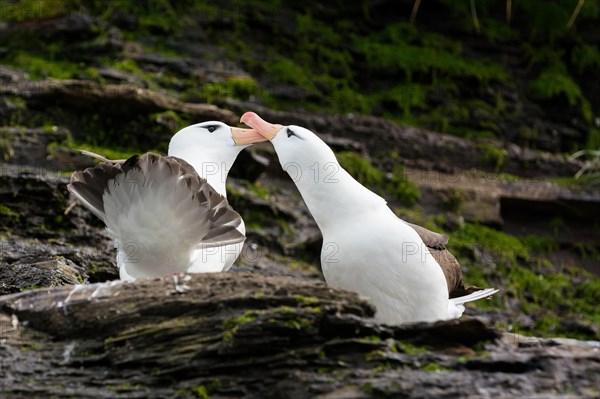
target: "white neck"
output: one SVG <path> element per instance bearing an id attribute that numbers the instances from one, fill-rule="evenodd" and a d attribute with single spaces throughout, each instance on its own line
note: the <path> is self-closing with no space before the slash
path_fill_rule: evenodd
<path id="1" fill-rule="evenodd" d="M 345 220 L 350 215 L 358 214 L 387 204 L 384 199 L 360 184 L 337 163 L 330 162 L 317 168 L 318 162 L 308 169 L 309 173 L 304 173 L 300 176 L 294 174 L 293 169 L 288 170 L 300 192 L 306 204 L 323 234 L 332 227 L 340 224 L 340 220 Z"/>

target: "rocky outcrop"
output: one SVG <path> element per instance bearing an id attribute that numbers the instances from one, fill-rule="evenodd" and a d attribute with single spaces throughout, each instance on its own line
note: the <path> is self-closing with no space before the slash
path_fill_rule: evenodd
<path id="1" fill-rule="evenodd" d="M 90 110 L 100 108 L 108 114 L 129 115 L 171 110 L 189 115 L 196 120 L 220 120 L 231 125 L 239 124 L 239 115 L 248 110 L 256 111 L 271 122 L 300 125 L 314 131 L 336 148 L 367 151 L 383 160 L 392 148 L 407 166 L 425 170 L 432 170 L 448 173 L 458 173 L 472 169 L 508 173 L 527 178 L 572 177 L 583 165 L 580 161 L 566 159 L 561 156 L 522 148 L 513 144 L 493 143 L 479 143 L 457 137 L 399 125 L 381 118 L 367 116 L 339 115 L 325 115 L 291 112 L 274 111 L 252 103 L 242 103 L 231 100 L 224 102 L 226 109 L 206 104 L 181 102 L 165 94 L 138 87 L 132 84 L 111 84 L 101 85 L 87 80 L 35 81 L 22 80 L 0 86 L 0 94 L 22 97 L 33 103 L 61 105 L 76 109 Z"/>
<path id="2" fill-rule="evenodd" d="M 104 112 L 135 115 L 137 113 L 146 113 L 170 110 L 190 114 L 201 120 L 218 120 L 235 125 L 239 119 L 231 112 L 209 104 L 183 103 L 167 95 L 132 85 L 100 85 L 91 81 L 79 80 L 70 80 L 54 81 L 23 81 L 17 84 L 0 85 L 0 95 L 17 95 L 33 101 L 46 102 L 72 107 L 74 109 L 87 109 L 101 107 Z"/>
<path id="3" fill-rule="evenodd" d="M 256 4 L 201 12 L 201 22 L 175 33 L 169 9 L 148 18 L 137 4 L 132 8 L 103 4 L 95 17 L 82 6 L 44 18 L 47 7 L 18 9 L 19 15 L 34 13 L 32 20 L 0 22 L 0 54 L 14 66 L 0 65 L 0 272 L 0 398 L 61 397 L 96 398 L 204 398 L 537 397 L 597 397 L 599 342 L 520 336 L 520 331 L 598 339 L 593 300 L 596 280 L 579 270 L 527 255 L 513 237 L 499 249 L 509 251 L 508 261 L 494 252 L 494 242 L 474 243 L 479 233 L 495 233 L 463 220 L 479 222 L 516 233 L 552 234 L 550 241 L 571 257 L 574 248 L 592 252 L 597 246 L 597 187 L 566 186 L 529 180 L 571 176 L 583 165 L 559 155 L 533 151 L 501 141 L 475 141 L 404 126 L 376 117 L 273 111 L 258 104 L 313 102 L 315 94 L 283 79 L 271 86 L 263 85 L 268 64 L 283 56 L 260 43 L 273 40 L 272 12 L 293 46 L 298 22 L 292 10 Z M 373 307 L 355 294 L 328 289 L 318 269 L 321 235 L 293 183 L 281 168 L 268 142 L 243 152 L 229 176 L 228 199 L 246 220 L 247 238 L 241 256 L 228 274 L 175 276 L 124 283 L 116 281 L 115 250 L 101 222 L 82 207 L 72 203 L 66 188 L 69 173 L 94 164 L 75 150 L 80 143 L 105 150 L 108 157 L 130 151 L 165 151 L 170 136 L 181 126 L 214 118 L 233 125 L 250 109 L 275 122 L 303 125 L 317 132 L 333 149 L 356 151 L 387 173 L 403 162 L 407 176 L 421 188 L 422 197 L 417 207 L 407 211 L 407 218 L 436 215 L 436 226 L 446 226 L 453 242 L 463 240 L 458 256 L 471 278 L 502 289 L 492 302 L 469 307 L 461 320 L 396 327 L 374 324 Z M 568 151 L 581 141 L 587 125 L 575 126 L 568 113 L 558 112 L 566 121 L 544 121 L 545 110 L 526 107 L 512 125 L 500 122 L 480 104 L 468 112 L 472 129 L 487 121 L 499 126 L 498 137 L 511 140 L 522 126 L 532 127 L 537 148 Z M 504 99 L 509 114 L 523 104 L 511 87 L 494 94 Z M 314 2 L 310 15 L 336 17 L 344 10 Z M 382 1 L 370 6 L 374 23 L 380 24 L 384 8 L 396 9 L 399 4 Z M 249 10 L 253 38 L 234 19 Z M 360 19 L 367 9 L 357 4 L 347 8 Z M 555 229 L 548 229 L 548 215 L 557 213 L 563 220 L 553 221 Z M 495 57 L 507 54 L 497 46 L 488 48 Z M 556 280 L 551 293 L 543 281 Z M 175 2 L 159 2 L 153 12 Z M 462 96 L 478 96 L 468 89 Z M 254 96 L 267 89 L 269 96 Z"/>
<path id="4" fill-rule="evenodd" d="M 342 137 L 363 144 L 371 154 L 379 158 L 387 156 L 392 148 L 407 166 L 427 171 L 432 170 L 447 173 L 458 173 L 474 169 L 491 172 L 504 172 L 527 178 L 571 177 L 584 165 L 576 160 L 570 160 L 558 155 L 526 149 L 513 144 L 491 143 L 486 142 L 478 143 L 458 137 L 406 126 L 402 126 L 378 117 L 354 115 L 322 115 L 311 113 L 275 111 L 256 104 L 229 100 L 226 106 L 239 114 L 251 110 L 260 114 L 266 121 L 288 125 L 299 125 L 312 130 L 327 141 L 332 137 Z"/>
<path id="5" fill-rule="evenodd" d="M 378 326 L 370 320 L 374 308 L 353 294 L 329 289 L 323 283 L 254 275 L 210 274 L 206 275 L 177 275 L 160 279 L 58 287 L 0 297 L 0 370 L 3 393 L 12 398 L 63 396 L 86 398 L 173 398 L 196 397 L 299 398 L 440 397 L 476 397 L 499 396 L 508 397 L 569 395 L 575 399 L 596 393 L 595 376 L 600 370 L 598 358 L 599 343 L 569 340 L 529 339 L 515 335 L 502 335 L 481 320 L 466 318 L 456 321 L 398 327 Z"/>

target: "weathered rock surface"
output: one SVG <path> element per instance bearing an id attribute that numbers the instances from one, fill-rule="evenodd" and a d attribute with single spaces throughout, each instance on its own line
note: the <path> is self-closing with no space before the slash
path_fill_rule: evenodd
<path id="1" fill-rule="evenodd" d="M 531 178 L 538 177 L 542 178 L 572 176 L 581 168 L 582 163 L 576 160 L 568 160 L 558 155 L 530 150 L 511 144 L 495 144 L 505 155 L 505 159 L 500 167 L 486 159 L 480 147 L 472 141 L 453 136 L 400 125 L 378 117 L 354 115 L 322 115 L 309 113 L 276 111 L 251 103 L 245 103 L 229 100 L 226 106 L 240 114 L 249 110 L 257 112 L 266 120 L 273 123 L 292 124 L 299 125 L 312 130 L 327 141 L 328 135 L 339 137 L 343 137 L 363 144 L 372 155 L 383 155 L 393 148 L 406 165 L 424 170 L 431 170 L 449 173 L 455 173 L 475 168 L 484 171 L 510 173 L 519 176 Z"/>
<path id="2" fill-rule="evenodd" d="M 60 258 L 50 258 L 44 261 L 37 259 L 31 262 L 26 258 L 22 258 L 21 260 L 4 266 L 0 269 L 0 295 L 11 293 L 16 293 L 27 290 L 43 287 L 52 287 L 73 284 L 77 284 L 87 282 L 87 276 L 83 267 L 78 266 L 68 259 Z"/>
<path id="3" fill-rule="evenodd" d="M 209 397 L 286 398 L 453 397 L 589 397 L 597 392 L 597 374 L 600 370 L 599 343 L 531 338 L 503 335 L 487 326 L 483 320 L 467 318 L 456 321 L 400 327 L 377 326 L 369 320 L 374 308 L 353 294 L 329 289 L 322 283 L 295 279 L 236 274 L 187 275 L 160 279 L 58 287 L 0 297 L 0 387 L 6 397 L 151 398 Z"/>
<path id="4" fill-rule="evenodd" d="M 266 90 L 279 101 L 317 100 L 315 93 L 286 82 L 263 86 L 264 71 L 245 72 L 278 59 L 260 59 L 262 51 L 240 52 L 238 60 L 219 41 L 237 45 L 265 38 L 236 37 L 241 31 L 235 19 L 246 7 L 236 3 L 215 15 L 207 9 L 199 23 L 177 34 L 155 19 L 146 33 L 131 35 L 145 16 L 107 2 L 101 17 L 89 15 L 83 5 L 75 12 L 48 18 L 0 23 L 0 55 L 24 69 L 0 65 L 0 186 L 0 296 L 0 314 L 0 397 L 211 398 L 525 397 L 573 398 L 598 396 L 599 342 L 527 337 L 498 331 L 538 331 L 598 339 L 598 323 L 590 301 L 597 286 L 590 276 L 549 257 L 570 257 L 580 249 L 597 270 L 598 187 L 579 188 L 529 180 L 572 176 L 583 164 L 558 155 L 524 149 L 499 140 L 512 140 L 549 151 L 570 151 L 583 143 L 588 126 L 567 108 L 546 109 L 519 97 L 516 87 L 489 87 L 483 106 L 470 107 L 466 126 L 477 129 L 490 122 L 499 141 L 472 141 L 396 124 L 381 118 L 271 111 L 252 102 L 227 101 L 228 96 L 253 101 L 257 89 Z M 295 188 L 267 143 L 242 153 L 228 179 L 229 200 L 244 216 L 248 234 L 242 254 L 228 275 L 170 276 L 132 283 L 106 282 L 119 276 L 114 265 L 115 251 L 100 221 L 80 206 L 71 207 L 66 185 L 69 173 L 93 164 L 74 149 L 75 142 L 127 151 L 164 150 L 172 133 L 185 124 L 214 118 L 235 125 L 241 113 L 253 109 L 272 121 L 303 125 L 317 132 L 335 150 L 352 150 L 368 158 L 378 168 L 390 173 L 399 162 L 406 165 L 407 176 L 419 185 L 423 197 L 410 216 L 436 215 L 449 230 L 459 235 L 463 219 L 491 225 L 513 233 L 549 237 L 559 248 L 542 260 L 515 253 L 512 263 L 488 254 L 494 243 L 474 244 L 471 238 L 463 248 L 471 278 L 485 279 L 503 290 L 488 306 L 481 302 L 458 321 L 400 327 L 377 326 L 370 320 L 373 308 L 354 294 L 327 289 L 318 270 L 321 235 Z M 249 6 L 253 32 L 272 40 L 273 11 L 290 43 L 296 43 L 297 19 L 284 7 L 264 8 Z M 295 6 L 336 19 L 344 9 L 361 16 L 367 8 L 357 3 L 343 8 L 312 2 Z M 478 50 L 467 44 L 466 51 L 524 64 L 524 55 L 498 44 Z M 374 24 L 397 14 L 399 2 L 381 1 L 369 5 Z M 501 96 L 508 112 L 523 116 L 501 122 L 485 109 Z M 556 278 L 555 292 L 535 283 Z M 356 74 L 375 77 L 360 64 Z M 524 126 L 537 136 L 519 137 Z M 582 89 L 593 93 L 593 78 Z M 549 214 L 562 218 L 549 225 Z M 467 88 L 463 97 L 479 96 Z M 253 63 L 241 61 L 250 52 Z M 523 76 L 518 84 L 530 84 Z"/>
<path id="5" fill-rule="evenodd" d="M 60 104 L 75 108 L 101 107 L 107 113 L 123 113 L 133 115 L 140 112 L 154 112 L 168 110 L 172 110 L 191 114 L 202 120 L 219 120 L 229 124 L 235 125 L 239 119 L 230 111 L 224 110 L 210 104 L 183 103 L 167 95 L 138 87 L 134 85 L 100 85 L 91 81 L 79 80 L 63 80 L 61 81 L 42 81 L 38 82 L 24 81 L 17 84 L 10 83 L 0 86 L 0 94 L 7 95 L 18 95 L 33 101 L 48 102 L 54 104 Z"/>

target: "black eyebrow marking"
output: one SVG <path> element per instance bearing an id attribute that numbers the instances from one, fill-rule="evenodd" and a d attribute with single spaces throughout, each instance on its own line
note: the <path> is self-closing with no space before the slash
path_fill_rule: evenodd
<path id="1" fill-rule="evenodd" d="M 304 140 L 304 139 L 291 129 L 289 127 L 286 129 L 287 137 L 290 138 L 292 136 L 294 136 L 298 138 L 299 139 Z"/>

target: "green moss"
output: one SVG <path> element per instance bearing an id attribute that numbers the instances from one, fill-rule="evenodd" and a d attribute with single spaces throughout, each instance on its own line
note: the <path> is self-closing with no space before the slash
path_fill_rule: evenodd
<path id="1" fill-rule="evenodd" d="M 242 100 L 248 100 L 251 96 L 255 96 L 259 93 L 259 88 L 258 84 L 254 78 L 247 76 L 238 76 L 236 77 L 231 77 L 226 80 L 226 85 L 231 92 L 231 97 Z"/>
<path id="2" fill-rule="evenodd" d="M 381 337 L 377 336 L 368 336 L 364 337 L 361 337 L 360 340 L 362 341 L 378 343 L 378 342 L 382 342 L 382 341 Z"/>
<path id="3" fill-rule="evenodd" d="M 264 185 L 259 182 L 253 183 L 245 181 L 243 183 L 246 189 L 247 189 L 255 194 L 260 198 L 266 201 L 269 201 L 269 199 L 272 195 L 271 190 L 269 187 Z"/>
<path id="4" fill-rule="evenodd" d="M 570 296 L 567 291 L 571 289 L 572 282 L 570 281 L 569 277 L 561 274 L 545 274 L 537 273 L 524 267 L 514 267 L 507 270 L 505 277 L 513 287 L 522 292 L 514 292 L 519 296 L 526 293 L 529 299 L 520 304 L 525 307 L 533 307 L 535 310 L 539 306 L 556 309 L 564 302 L 564 299 Z"/>
<path id="5" fill-rule="evenodd" d="M 21 347 L 21 350 L 25 352 L 32 351 L 32 350 L 35 351 L 39 350 L 43 348 L 43 346 L 41 343 L 31 342 L 26 344 Z"/>
<path id="6" fill-rule="evenodd" d="M 300 304 L 305 305 L 312 306 L 321 302 L 321 299 L 317 297 L 312 296 L 294 295 L 293 298 Z"/>
<path id="7" fill-rule="evenodd" d="M 317 92 L 312 80 L 306 70 L 294 62 L 294 61 L 287 58 L 280 58 L 280 59 L 265 66 L 265 72 L 267 76 L 277 82 L 291 84 L 295 85 L 309 91 Z"/>
<path id="8" fill-rule="evenodd" d="M 391 174 L 387 175 L 372 165 L 369 160 L 353 152 L 341 152 L 337 154 L 337 159 L 342 167 L 359 182 L 374 191 L 384 196 L 390 195 L 395 199 L 406 205 L 414 205 L 420 197 L 420 192 L 415 184 L 410 181 L 405 175 L 404 166 L 397 164 Z"/>
<path id="9" fill-rule="evenodd" d="M 482 153 L 481 157 L 484 162 L 494 167 L 495 172 L 499 170 L 505 162 L 507 158 L 507 151 L 496 144 L 488 142 L 484 142 L 477 145 L 478 150 Z"/>
<path id="10" fill-rule="evenodd" d="M 374 384 L 369 382 L 361 386 L 361 390 L 365 393 L 369 395 L 373 395 L 375 392 L 375 390 L 373 385 Z"/>
<path id="11" fill-rule="evenodd" d="M 423 85 L 412 83 L 405 83 L 382 93 L 379 100 L 388 104 L 390 103 L 403 111 L 404 116 L 409 116 L 413 107 L 426 107 L 426 89 Z"/>
<path id="12" fill-rule="evenodd" d="M 600 260 L 600 249 L 596 246 L 592 244 L 577 243 L 574 248 L 584 260 Z"/>
<path id="13" fill-rule="evenodd" d="M 198 398 L 207 399 L 211 398 L 210 397 L 208 390 L 205 386 L 199 386 L 191 388 L 188 390 Z"/>
<path id="14" fill-rule="evenodd" d="M 35 290 L 40 288 L 42 287 L 36 284 L 35 284 L 33 285 L 29 285 L 21 289 L 22 292 Z"/>
<path id="15" fill-rule="evenodd" d="M 532 82 L 531 89 L 542 99 L 547 100 L 563 96 L 568 102 L 569 106 L 579 106 L 583 117 L 587 121 L 591 121 L 593 114 L 590 103 L 583 95 L 581 89 L 568 73 L 564 64 L 559 62 L 543 70 L 536 80 Z"/>
<path id="16" fill-rule="evenodd" d="M 299 331 L 304 330 L 311 330 L 314 326 L 312 320 L 304 318 L 298 318 L 289 320 L 281 321 L 277 321 L 273 319 L 268 320 L 279 325 Z"/>
<path id="17" fill-rule="evenodd" d="M 121 59 L 113 62 L 108 62 L 109 65 L 118 70 L 125 72 L 131 73 L 138 76 L 143 76 L 144 74 L 143 70 L 139 67 L 136 61 L 131 59 Z"/>
<path id="18" fill-rule="evenodd" d="M 14 151 L 12 143 L 9 134 L 3 130 L 0 129 L 0 161 L 8 161 L 14 155 Z"/>
<path id="19" fill-rule="evenodd" d="M 530 253 L 528 248 L 517 238 L 503 233 L 485 226 L 470 224 L 464 224 L 457 230 L 453 232 L 449 247 L 453 250 L 464 253 L 464 248 L 473 251 L 476 246 L 490 254 L 495 259 L 508 263 L 516 263 L 518 259 L 524 259 L 528 257 Z"/>
<path id="20" fill-rule="evenodd" d="M 533 253 L 543 254 L 547 254 L 558 249 L 558 243 L 553 239 L 546 237 L 539 236 L 533 235 L 528 235 L 521 238 L 524 245 Z"/>
<path id="21" fill-rule="evenodd" d="M 536 323 L 533 327 L 525 328 L 520 332 L 543 336 L 556 335 L 590 339 L 598 338 L 579 331 L 569 331 L 567 326 L 555 321 L 572 318 L 596 325 L 600 324 L 600 313 L 595 309 L 599 299 L 596 289 L 600 287 L 600 279 L 584 271 L 577 269 L 559 269 L 545 258 L 546 254 L 556 249 L 555 241 L 548 238 L 533 236 L 527 236 L 520 239 L 484 226 L 480 226 L 467 223 L 452 233 L 448 248 L 457 256 L 465 270 L 465 281 L 469 284 L 487 287 L 503 287 L 501 292 L 488 301 L 476 301 L 469 305 L 486 309 L 503 308 L 506 298 L 516 298 L 520 311 L 533 317 Z"/>
<path id="22" fill-rule="evenodd" d="M 234 339 L 234 332 L 232 331 L 226 331 L 223 333 L 223 337 L 222 339 L 224 343 L 229 343 L 233 341 Z"/>
<path id="23" fill-rule="evenodd" d="M 596 128 L 591 128 L 588 134 L 586 145 L 586 149 L 591 150 L 596 150 L 600 149 L 600 129 Z"/>
<path id="24" fill-rule="evenodd" d="M 571 61 L 576 68 L 579 74 L 581 74 L 588 70 L 592 70 L 595 68 L 600 68 L 600 52 L 596 46 L 589 45 L 585 44 L 581 44 L 574 48 L 571 54 Z"/>
<path id="25" fill-rule="evenodd" d="M 336 156 L 341 166 L 357 180 L 366 186 L 377 187 L 382 185 L 384 180 L 384 174 L 376 168 L 372 166 L 369 160 L 353 152 L 341 152 Z"/>
<path id="26" fill-rule="evenodd" d="M 150 119 L 159 124 L 168 127 L 170 131 L 174 134 L 178 131 L 187 126 L 193 124 L 191 120 L 185 116 L 171 110 L 167 110 L 162 112 L 150 114 Z"/>
<path id="27" fill-rule="evenodd" d="M 2 18 L 7 21 L 24 22 L 22 21 L 49 19 L 64 14 L 68 9 L 68 1 L 52 0 L 22 0 L 18 2 L 2 2 L 1 6 Z"/>
<path id="28" fill-rule="evenodd" d="M 27 53 L 23 51 L 19 51 L 15 54 L 9 55 L 6 60 L 6 63 L 23 69 L 28 73 L 31 79 L 38 80 L 49 78 L 64 79 L 69 79 L 73 78 L 83 70 L 82 65 L 62 60 L 54 60 L 50 57 L 44 57 Z"/>
<path id="29" fill-rule="evenodd" d="M 434 363 L 429 363 L 421 367 L 421 370 L 425 372 L 438 372 L 446 370 L 450 370 L 448 368 L 438 364 Z"/>
<path id="30" fill-rule="evenodd" d="M 136 389 L 140 389 L 140 385 L 133 386 L 129 383 L 122 383 L 124 384 L 116 385 L 109 385 L 108 384 L 107 389 L 117 391 L 127 391 Z"/>
<path id="31" fill-rule="evenodd" d="M 259 94 L 259 88 L 257 83 L 253 78 L 245 76 L 239 76 L 237 77 L 231 77 L 224 81 L 208 83 L 204 84 L 199 87 L 195 85 L 189 88 L 186 95 L 181 98 L 185 101 L 199 101 L 214 104 L 221 104 L 225 99 L 230 98 L 245 101 Z"/>
<path id="32" fill-rule="evenodd" d="M 443 207 L 449 211 L 454 212 L 459 212 L 462 207 L 464 201 L 465 195 L 463 190 L 457 189 L 451 189 L 444 192 L 440 193 L 440 196 Z"/>
<path id="33" fill-rule="evenodd" d="M 577 178 L 573 177 L 561 178 L 556 178 L 548 179 L 548 181 L 554 183 L 569 187 L 578 186 L 593 186 L 597 185 L 600 179 L 597 175 L 593 174 L 585 175 L 585 174 Z"/>
<path id="34" fill-rule="evenodd" d="M 410 43 L 410 35 L 404 35 L 407 31 L 414 29 L 404 24 L 387 25 L 383 31 L 367 37 L 356 37 L 354 43 L 358 50 L 362 52 L 369 66 L 374 69 L 401 69 L 408 79 L 416 73 L 445 74 L 449 76 L 466 76 L 473 77 L 482 82 L 487 82 L 493 79 L 502 81 L 507 79 L 507 75 L 503 68 L 499 65 L 471 59 L 466 59 L 461 56 L 460 44 L 433 33 L 423 33 L 419 43 Z"/>
<path id="35" fill-rule="evenodd" d="M 481 21 L 482 25 L 482 31 L 486 38 L 492 43 L 497 42 L 509 42 L 518 39 L 520 33 L 515 29 L 511 28 L 508 24 L 503 21 L 498 21 L 491 18 L 486 19 Z M 480 5 L 478 3 L 478 8 Z"/>
<path id="36" fill-rule="evenodd" d="M 257 320 L 260 312 L 258 311 L 249 310 L 238 316 L 224 320 L 223 325 L 223 333 L 222 338 L 223 342 L 227 343 L 233 341 L 238 330 L 240 326 L 246 325 L 251 323 Z"/>
<path id="37" fill-rule="evenodd" d="M 12 225 L 19 222 L 20 218 L 20 213 L 11 208 L 5 205 L 0 205 L 0 217 L 2 217 L 7 224 Z"/>
<path id="38" fill-rule="evenodd" d="M 320 308 L 316 308 L 312 306 L 305 306 L 316 303 L 311 299 L 306 299 L 303 303 L 304 306 L 298 308 L 287 306 L 282 306 L 261 310 L 243 312 L 243 314 L 227 320 L 223 324 L 224 333 L 223 334 L 223 342 L 229 342 L 233 341 L 240 327 L 255 322 L 260 316 L 261 320 L 266 320 L 266 323 L 297 331 L 309 331 L 315 328 L 314 322 L 312 316 L 321 313 Z"/>
<path id="39" fill-rule="evenodd" d="M 223 324 L 223 329 L 230 330 L 236 328 L 241 325 L 248 324 L 254 322 L 258 317 L 257 312 L 253 311 L 246 311 L 241 315 L 225 320 Z"/>
<path id="40" fill-rule="evenodd" d="M 416 355 L 422 353 L 428 352 L 430 350 L 428 347 L 424 346 L 417 346 L 407 342 L 401 341 L 397 341 L 397 345 L 402 353 L 406 353 L 408 355 Z"/>

